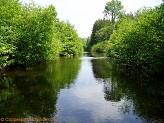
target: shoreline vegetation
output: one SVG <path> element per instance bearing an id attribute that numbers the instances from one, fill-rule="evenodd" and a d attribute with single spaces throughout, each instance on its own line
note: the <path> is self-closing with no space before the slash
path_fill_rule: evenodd
<path id="1" fill-rule="evenodd" d="M 83 50 L 82 40 L 78 35 L 73 25 L 72 25 L 67 21 L 61 21 L 56 17 L 57 13 L 55 9 L 55 6 L 51 5 L 44 7 L 38 6 L 34 3 L 24 4 L 16 0 L 0 0 L 0 19 L 1 17 L 0 24 L 1 25 L 0 32 L 0 71 L 11 68 L 14 66 L 30 66 L 40 62 L 47 61 L 51 61 L 56 59 L 61 56 L 68 57 L 72 57 L 80 54 Z"/>
<path id="2" fill-rule="evenodd" d="M 6 1 L 0 0 L 0 26 L 1 24 L 0 33 L 0 72 L 6 69 L 10 70 L 16 66 L 22 67 L 27 66 L 31 66 L 41 62 L 48 61 L 52 61 L 61 57 L 72 57 L 77 56 L 84 51 L 82 50 L 91 52 L 94 54 L 100 53 L 104 54 L 108 57 L 114 62 L 124 68 L 129 67 L 136 68 L 144 71 L 150 75 L 157 75 L 161 76 L 164 71 L 164 10 L 164 2 L 154 8 L 144 8 L 139 10 L 134 13 L 125 13 L 124 8 L 119 0 L 112 0 L 106 3 L 103 13 L 105 18 L 96 20 L 93 25 L 92 32 L 91 36 L 87 38 L 80 38 L 77 33 L 73 26 L 67 21 L 60 21 L 57 17 L 57 13 L 55 9 L 55 6 L 51 5 L 44 7 L 39 6 L 34 3 L 24 4 L 18 0 L 14 0 Z"/>
<path id="3" fill-rule="evenodd" d="M 87 44 L 86 49 L 94 52 L 106 54 L 109 58 L 118 64 L 125 67 L 129 66 L 134 68 L 138 68 L 144 71 L 150 75 L 162 75 L 164 71 L 164 14 L 164 2 L 154 8 L 150 8 L 145 7 L 139 10 L 134 13 L 125 13 L 122 6 L 120 1 L 116 0 L 111 1 L 106 3 L 104 10 L 104 19 L 100 19 L 96 20 L 93 26 L 91 36 L 87 39 Z"/>

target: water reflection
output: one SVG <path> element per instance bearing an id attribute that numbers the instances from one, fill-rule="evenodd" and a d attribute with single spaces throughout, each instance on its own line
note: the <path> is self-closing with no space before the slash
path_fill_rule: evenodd
<path id="1" fill-rule="evenodd" d="M 114 81 L 118 78 L 114 76 L 112 71 L 113 67 L 112 63 L 107 60 L 108 59 L 103 59 L 97 60 L 93 59 L 92 61 L 94 74 L 95 78 L 99 81 L 103 82 L 104 88 L 104 98 L 108 101 L 117 102 L 121 101 L 122 95 L 118 89 L 118 85 L 116 81 Z"/>
<path id="2" fill-rule="evenodd" d="M 134 72 L 130 74 L 129 73 L 121 72 L 120 78 L 118 80 L 119 85 L 122 90 L 125 94 L 127 98 L 133 100 L 133 104 L 135 109 L 134 112 L 136 114 L 141 118 L 142 118 L 149 122 L 151 121 L 162 122 L 162 119 L 164 122 L 164 85 L 162 80 L 158 80 L 158 78 L 144 78 L 140 75 L 133 75 L 135 74 Z"/>
<path id="3" fill-rule="evenodd" d="M 122 67 L 116 66 L 114 65 L 107 60 L 106 59 L 102 59 L 100 60 L 92 60 L 93 66 L 94 75 L 97 80 L 102 80 L 100 81 L 104 83 L 104 97 L 107 101 L 118 102 L 122 100 L 123 98 L 124 102 L 123 105 L 122 103 L 121 110 L 119 110 L 125 114 L 130 112 L 133 111 L 132 113 L 136 115 L 141 119 L 142 119 L 146 122 L 164 122 L 164 85 L 162 80 L 158 80 L 158 78 L 146 78 L 141 75 L 138 71 L 133 70 L 133 71 L 121 68 Z M 109 77 L 110 79 L 107 78 Z"/>
<path id="4" fill-rule="evenodd" d="M 21 70 L 19 69 L 14 72 L 11 72 L 1 73 L 0 82 L 0 118 L 26 118 L 30 117 L 39 118 L 44 118 L 42 117 L 49 118 L 54 117 L 57 111 L 56 108 L 57 96 L 59 93 L 61 88 L 69 88 L 70 86 L 73 82 L 78 72 L 80 63 L 80 60 L 76 59 L 63 59 L 50 63 L 45 63 L 41 64 L 36 67 L 32 68 L 28 68 L 25 70 Z"/>
<path id="5" fill-rule="evenodd" d="M 19 69 L 15 71 L 2 73 L 0 75 L 0 117 L 7 117 L 26 118 L 30 117 L 39 118 L 44 117 L 48 118 L 55 117 L 58 123 L 120 123 L 118 122 L 127 123 L 159 122 L 162 122 L 163 118 L 164 111 L 164 85 L 162 81 L 148 78 L 146 79 L 135 71 L 131 72 L 120 68 L 112 63 L 104 57 L 91 57 L 88 53 L 83 56 L 84 57 L 72 59 L 62 59 L 49 63 L 43 63 L 35 67 L 29 68 L 23 70 Z"/>
<path id="6" fill-rule="evenodd" d="M 129 110 L 130 110 L 129 114 L 124 114 L 122 113 L 122 109 L 123 105 L 131 105 L 130 102 L 129 102 L 125 100 L 120 97 L 115 98 L 117 97 L 112 96 L 112 102 L 108 93 L 104 91 L 105 89 L 111 93 L 109 90 L 108 86 L 112 80 L 109 72 L 111 72 L 110 70 L 111 64 L 107 63 L 105 59 L 92 57 L 86 57 L 86 56 L 81 58 L 82 62 L 81 61 L 81 66 L 77 77 L 75 80 L 75 84 L 69 89 L 61 89 L 58 98 L 57 106 L 59 111 L 56 115 L 57 118 L 60 123 L 64 122 L 69 123 L 108 123 L 129 122 L 133 122 L 140 123 L 144 121 L 135 115 L 134 116 L 132 112 L 133 108 L 132 106 Z M 95 69 L 95 62 L 97 67 L 96 71 L 101 74 L 96 74 Z M 103 67 L 104 63 L 108 64 L 110 66 L 104 66 Z M 104 68 L 104 71 L 101 69 L 100 68 Z M 98 78 L 94 77 L 96 76 L 100 77 Z M 115 94 L 113 91 L 113 95 Z M 99 72 L 102 71 L 103 73 Z M 115 88 L 112 89 L 115 90 Z"/>

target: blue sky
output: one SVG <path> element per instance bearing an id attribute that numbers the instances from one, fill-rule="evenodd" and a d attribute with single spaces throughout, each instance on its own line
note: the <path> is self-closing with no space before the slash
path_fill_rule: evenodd
<path id="1" fill-rule="evenodd" d="M 57 17 L 61 20 L 69 20 L 70 23 L 75 26 L 75 28 L 77 31 L 80 37 L 86 37 L 90 36 L 94 22 L 98 19 L 102 19 L 103 18 L 103 14 L 102 12 L 104 9 L 106 3 L 110 1 L 111 0 L 32 0 L 37 4 L 42 6 L 46 6 L 52 4 L 56 7 L 56 10 L 58 14 Z M 134 12 L 144 6 L 149 7 L 153 7 L 162 3 L 162 0 L 120 0 L 126 11 L 127 12 Z M 31 0 L 20 0 L 27 3 Z"/>

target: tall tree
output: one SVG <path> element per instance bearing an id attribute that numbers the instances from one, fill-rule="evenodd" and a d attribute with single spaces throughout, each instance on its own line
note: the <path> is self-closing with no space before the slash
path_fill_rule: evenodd
<path id="1" fill-rule="evenodd" d="M 100 19 L 96 20 L 93 26 L 92 31 L 90 44 L 91 46 L 98 43 L 98 41 L 96 37 L 96 33 L 103 28 L 107 26 L 110 26 L 111 24 L 111 22 L 105 19 Z"/>
<path id="2" fill-rule="evenodd" d="M 27 4 L 23 4 L 17 0 L 0 0 L 0 57 L 0 70 L 11 66 L 11 65 L 15 66 L 19 65 L 22 66 L 26 66 L 38 63 L 38 62 L 47 61 L 53 60 L 59 57 L 59 55 L 72 56 L 80 54 L 83 50 L 82 42 L 76 31 L 73 26 L 69 23 L 61 22 L 57 17 L 56 19 L 57 13 L 55 9 L 55 6 L 51 5 L 45 8 L 38 6 L 34 3 Z"/>
<path id="3" fill-rule="evenodd" d="M 115 27 L 114 24 L 115 26 L 115 21 L 120 18 L 123 13 L 124 13 L 123 8 L 124 8 L 121 3 L 121 1 L 117 0 L 113 0 L 111 1 L 106 3 L 104 11 L 103 11 L 105 18 L 110 19 L 112 23 L 112 33 Z"/>

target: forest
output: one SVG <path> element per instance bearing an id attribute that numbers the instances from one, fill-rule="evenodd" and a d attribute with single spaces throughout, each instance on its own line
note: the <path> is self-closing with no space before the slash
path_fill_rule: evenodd
<path id="1" fill-rule="evenodd" d="M 128 67 L 138 68 L 143 70 L 152 75 L 157 74 L 162 75 L 164 68 L 164 11 L 164 2 L 160 5 L 155 7 L 156 8 L 145 7 L 133 13 L 132 12 L 128 13 L 124 12 L 124 7 L 122 6 L 121 1 L 115 0 L 106 3 L 103 13 L 105 14 L 103 19 L 96 20 L 93 26 L 91 36 L 87 40 L 86 46 L 86 50 L 90 50 L 92 52 L 103 53 L 115 62 L 120 65 Z"/>
<path id="2" fill-rule="evenodd" d="M 0 0 L 0 26 L 1 24 L 0 33 L 0 70 L 3 70 L 5 68 L 10 68 L 14 66 L 26 66 L 33 65 L 39 62 L 46 61 L 51 61 L 56 59 L 62 56 L 67 57 L 71 57 L 75 56 L 79 54 L 83 51 L 83 47 L 81 38 L 78 35 L 73 25 L 70 24 L 69 21 L 60 21 L 57 17 L 57 13 L 54 6 L 50 5 L 46 7 L 37 6 L 36 4 L 32 2 L 28 4 L 24 4 L 17 0 Z"/>
<path id="3" fill-rule="evenodd" d="M 78 55 L 82 53 L 83 49 L 89 51 L 93 53 L 102 53 L 120 65 L 142 69 L 151 74 L 162 74 L 164 70 L 164 2 L 154 8 L 145 7 L 133 13 L 126 13 L 122 4 L 120 0 L 114 0 L 107 2 L 103 10 L 104 18 L 96 20 L 94 24 L 93 23 L 92 33 L 89 38 L 85 39 L 78 36 L 77 32 L 72 24 L 68 21 L 61 21 L 57 17 L 57 13 L 55 9 L 55 6 L 51 5 L 44 7 L 39 6 L 34 3 L 25 4 L 17 0 L 7 0 L 9 1 L 0 0 L 0 26 L 1 24 L 0 33 L 0 70 L 7 68 L 11 68 L 15 66 L 28 66 L 36 64 L 39 62 L 47 61 L 51 61 L 56 59 L 60 57 L 73 57 Z"/>
<path id="4" fill-rule="evenodd" d="M 116 123 L 122 122 L 137 123 L 164 123 L 164 75 L 163 77 L 164 69 L 164 1 L 159 5 L 153 8 L 149 7 L 144 7 L 134 12 L 127 13 L 120 0 L 110 0 L 104 5 L 104 9 L 102 13 L 104 17 L 95 21 L 93 24 L 92 32 L 88 38 L 83 38 L 79 36 L 74 26 L 68 21 L 61 21 L 57 16 L 58 14 L 54 5 L 50 5 L 45 7 L 36 5 L 34 2 L 28 3 L 24 3 L 19 0 L 0 0 L 0 122 L 6 122 L 29 118 L 31 119 L 35 118 L 38 120 L 21 120 L 21 122 L 46 122 L 37 119 L 44 118 L 55 118 L 57 122 L 68 123 L 84 122 L 95 123 L 105 123 L 109 122 Z M 79 24 L 84 23 L 80 18 Z"/>

